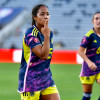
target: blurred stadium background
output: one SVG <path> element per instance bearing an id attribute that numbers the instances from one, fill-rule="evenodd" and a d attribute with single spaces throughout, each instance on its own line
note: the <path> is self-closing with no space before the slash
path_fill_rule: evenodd
<path id="1" fill-rule="evenodd" d="M 22 47 L 22 39 L 25 32 L 28 27 L 30 27 L 31 23 L 31 11 L 34 5 L 39 4 L 37 3 L 42 3 L 46 4 L 49 8 L 50 14 L 51 19 L 49 24 L 50 28 L 54 31 L 54 50 L 62 50 L 59 52 L 67 51 L 67 53 L 71 53 L 73 51 L 77 52 L 81 40 L 85 33 L 93 27 L 91 20 L 92 20 L 92 15 L 96 12 L 100 11 L 100 5 L 99 0 L 0 0 L 0 60 L 1 60 L 0 67 L 0 99 L 3 100 L 20 100 L 20 96 L 17 92 L 18 71 L 19 71 L 20 64 L 18 63 L 9 63 L 3 62 L 2 64 L 2 59 L 7 58 L 7 56 L 2 54 L 1 52 L 4 51 L 8 54 L 9 49 L 21 49 Z M 81 66 L 80 64 L 73 63 L 72 59 L 70 59 L 71 62 L 67 64 L 63 63 L 59 64 L 56 63 L 51 65 L 51 69 L 53 73 L 53 76 L 59 90 L 61 97 L 62 100 L 81 100 L 82 92 L 82 88 L 78 77 L 80 72 Z M 92 100 L 97 100 L 99 93 L 100 88 L 98 88 L 98 85 L 94 85 L 93 95 Z M 63 60 L 66 58 L 70 58 L 70 55 L 66 56 L 63 55 Z M 9 53 L 8 58 L 10 58 L 10 54 Z M 6 61 L 9 62 L 11 61 Z"/>

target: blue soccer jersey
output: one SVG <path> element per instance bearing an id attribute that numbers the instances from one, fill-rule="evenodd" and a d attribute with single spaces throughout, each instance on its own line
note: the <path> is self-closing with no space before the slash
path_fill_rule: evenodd
<path id="1" fill-rule="evenodd" d="M 19 73 L 19 79 L 18 90 L 20 93 L 25 92 L 30 92 L 39 91 L 44 89 L 50 86 L 53 86 L 54 84 L 54 82 L 52 78 L 52 74 L 50 70 L 50 62 L 52 57 L 53 47 L 53 39 L 52 41 L 53 36 L 53 32 L 51 30 L 50 35 L 50 49 L 49 53 L 48 58 L 47 60 L 43 60 L 37 56 L 32 52 L 32 48 L 33 48 L 38 45 L 43 45 L 44 41 L 44 36 L 39 31 L 36 27 L 37 26 L 33 26 L 27 30 L 24 36 L 23 41 L 22 57 L 20 70 Z"/>
<path id="2" fill-rule="evenodd" d="M 90 69 L 85 61 L 83 62 L 81 71 L 80 76 L 89 76 L 94 75 L 100 72 L 100 37 L 92 30 L 91 30 L 83 37 L 82 41 L 80 45 L 81 46 L 85 48 L 86 48 L 86 54 L 89 59 L 97 65 L 97 67 L 96 71 L 94 71 Z"/>

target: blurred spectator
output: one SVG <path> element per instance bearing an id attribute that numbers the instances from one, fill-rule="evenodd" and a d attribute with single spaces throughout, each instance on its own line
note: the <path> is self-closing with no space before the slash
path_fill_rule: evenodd
<path id="1" fill-rule="evenodd" d="M 54 29 L 53 31 L 54 35 L 57 35 L 59 33 L 57 29 Z"/>
<path id="2" fill-rule="evenodd" d="M 12 43 L 11 47 L 9 48 L 12 49 L 17 49 L 17 46 L 16 48 L 15 44 Z"/>
<path id="3" fill-rule="evenodd" d="M 65 47 L 65 44 L 61 41 L 57 41 L 59 42 L 55 42 L 54 45 L 56 48 L 60 48 Z"/>

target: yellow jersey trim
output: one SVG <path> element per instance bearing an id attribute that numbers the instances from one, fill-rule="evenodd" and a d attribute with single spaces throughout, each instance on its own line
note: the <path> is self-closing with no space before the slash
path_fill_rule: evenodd
<path id="1" fill-rule="evenodd" d="M 30 57 L 30 48 L 25 44 L 24 39 L 23 37 L 23 46 L 24 54 L 24 58 L 27 63 L 28 64 Z M 25 37 L 25 36 L 24 35 L 24 37 Z"/>
<path id="2" fill-rule="evenodd" d="M 95 32 L 91 29 L 90 31 L 85 34 L 85 36 L 89 37 L 90 35 L 94 33 Z"/>
<path id="3" fill-rule="evenodd" d="M 32 31 L 32 35 L 37 37 L 37 35 L 39 31 L 34 27 L 34 29 Z"/>

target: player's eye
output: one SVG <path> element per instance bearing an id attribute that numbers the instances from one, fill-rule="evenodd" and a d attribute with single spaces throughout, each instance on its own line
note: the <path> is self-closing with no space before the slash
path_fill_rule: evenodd
<path id="1" fill-rule="evenodd" d="M 47 13 L 48 16 L 51 14 Z"/>
<path id="2" fill-rule="evenodd" d="M 43 13 L 39 14 L 42 16 L 45 14 Z"/>
<path id="3" fill-rule="evenodd" d="M 95 20 L 98 20 L 98 17 L 96 17 Z"/>

